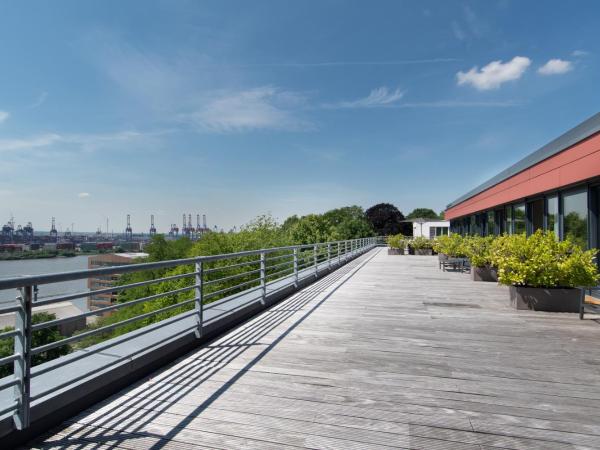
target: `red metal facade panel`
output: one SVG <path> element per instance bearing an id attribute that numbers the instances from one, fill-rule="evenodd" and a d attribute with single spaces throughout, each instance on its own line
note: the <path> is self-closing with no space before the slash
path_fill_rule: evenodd
<path id="1" fill-rule="evenodd" d="M 500 205 L 579 182 L 595 177 L 600 176 L 600 133 L 589 138 L 519 173 L 445 211 L 445 218 L 449 220 L 493 208 Z"/>

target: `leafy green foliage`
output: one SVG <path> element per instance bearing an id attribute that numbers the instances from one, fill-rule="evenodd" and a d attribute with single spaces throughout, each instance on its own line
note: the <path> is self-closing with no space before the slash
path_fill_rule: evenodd
<path id="1" fill-rule="evenodd" d="M 408 219 L 415 219 L 419 218 L 430 219 L 439 219 L 440 217 L 435 211 L 429 208 L 416 208 L 405 217 Z"/>
<path id="2" fill-rule="evenodd" d="M 409 241 L 409 247 L 410 247 L 415 250 L 419 250 L 432 249 L 433 247 L 433 242 L 430 240 L 424 237 L 420 236 L 418 236 Z"/>
<path id="3" fill-rule="evenodd" d="M 452 233 L 448 235 L 444 235 L 437 237 L 433 243 L 433 248 L 437 253 L 444 254 L 450 257 L 466 257 L 465 238 L 460 235 L 455 233 Z"/>
<path id="4" fill-rule="evenodd" d="M 405 219 L 403 214 L 399 211 L 397 207 L 388 203 L 381 203 L 373 206 L 366 210 L 365 214 L 367 219 L 374 231 L 376 235 L 383 236 L 395 235 L 399 233 L 410 235 L 412 234 L 412 228 L 411 224 L 402 222 Z"/>
<path id="5" fill-rule="evenodd" d="M 59 331 L 57 326 L 36 330 L 32 332 L 32 348 L 58 341 L 64 338 Z M 33 356 L 32 361 L 33 366 L 55 359 L 70 352 L 71 348 L 68 344 Z M 0 340 L 0 358 L 12 355 L 14 352 L 14 338 L 10 338 Z M 33 314 L 31 323 L 36 324 L 46 322 L 57 319 L 55 314 L 42 312 Z M 13 373 L 13 368 L 11 364 L 0 367 L 0 378 L 9 375 Z M 5 332 L 12 331 L 15 327 L 4 327 L 0 332 Z"/>
<path id="6" fill-rule="evenodd" d="M 472 236 L 468 236 L 463 239 L 463 247 L 465 255 L 468 257 L 473 267 L 487 267 L 492 265 L 492 259 L 491 248 L 494 240 L 494 236 L 485 236 L 485 237 L 474 235 Z"/>
<path id="7" fill-rule="evenodd" d="M 405 238 L 402 234 L 396 234 L 398 235 L 389 236 L 387 240 L 388 245 L 392 248 L 397 249 L 403 249 L 405 248 L 407 244 L 407 240 Z"/>
<path id="8" fill-rule="evenodd" d="M 291 216 L 281 226 L 269 215 L 260 216 L 237 231 L 208 233 L 194 243 L 186 239 L 172 241 L 156 236 L 144 250 L 149 253 L 148 262 L 232 253 L 268 248 L 282 247 L 297 244 L 312 243 L 372 236 L 373 231 L 361 208 L 356 206 L 334 209 L 322 215 L 315 214 L 302 217 Z M 80 341 L 79 347 L 85 347 L 159 321 L 194 308 L 193 302 L 183 303 L 194 298 L 195 294 L 193 287 L 195 280 L 194 275 L 129 289 L 120 293 L 116 302 L 125 303 L 152 296 L 159 296 L 154 299 L 123 307 L 98 320 L 94 328 L 104 327 L 165 308 L 169 309 Z M 257 287 L 259 283 L 257 271 L 259 260 L 257 254 L 203 263 L 204 303 L 210 303 L 226 296 Z M 195 269 L 192 264 L 168 269 L 151 270 L 123 275 L 119 281 L 120 285 L 193 273 Z M 292 273 L 292 264 L 281 264 L 290 261 L 290 251 L 269 253 L 267 260 L 267 281 Z M 312 248 L 299 252 L 299 265 L 311 263 L 314 257 Z M 316 256 L 323 257 L 327 250 L 321 248 Z"/>
<path id="9" fill-rule="evenodd" d="M 598 281 L 598 271 L 594 259 L 597 249 L 585 251 L 578 245 L 569 240 L 558 241 L 553 231 L 544 232 L 539 230 L 528 238 L 524 234 L 514 235 L 505 235 L 497 238 L 491 246 L 492 262 L 498 269 L 499 282 L 506 285 L 512 285 L 550 288 L 561 287 L 594 286 Z"/>

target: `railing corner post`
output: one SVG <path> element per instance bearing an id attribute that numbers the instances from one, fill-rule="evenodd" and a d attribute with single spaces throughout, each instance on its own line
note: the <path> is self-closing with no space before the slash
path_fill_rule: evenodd
<path id="1" fill-rule="evenodd" d="M 298 249 L 296 246 L 293 250 L 293 262 L 294 280 L 294 284 L 295 288 L 298 288 L 299 277 L 298 266 Z"/>
<path id="2" fill-rule="evenodd" d="M 196 332 L 196 336 L 200 339 L 203 335 L 203 265 L 201 259 L 197 259 L 195 265 L 195 308 L 197 313 L 197 317 L 198 327 Z"/>
<path id="3" fill-rule="evenodd" d="M 13 416 L 16 428 L 22 430 L 28 427 L 30 422 L 30 380 L 31 358 L 31 316 L 33 296 L 37 296 L 37 286 L 30 286 L 21 287 L 21 295 L 16 298 L 20 303 L 20 307 L 15 316 L 15 330 L 18 332 L 14 339 L 14 354 L 19 356 L 14 362 L 14 376 L 18 382 L 14 388 L 14 392 L 16 404 L 16 410 Z"/>
<path id="4" fill-rule="evenodd" d="M 263 250 L 260 254 L 260 278 L 261 294 L 262 292 L 261 299 L 261 304 L 264 305 L 266 304 L 266 256 Z"/>

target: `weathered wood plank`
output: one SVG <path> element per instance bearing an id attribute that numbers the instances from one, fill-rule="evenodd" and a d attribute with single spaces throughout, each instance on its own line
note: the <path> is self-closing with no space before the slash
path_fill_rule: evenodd
<path id="1" fill-rule="evenodd" d="M 435 257 L 391 256 L 375 250 L 233 331 L 66 422 L 63 428 L 40 439 L 35 445 L 45 448 L 185 448 L 342 448 L 479 449 L 483 448 L 542 449 L 600 448 L 600 325 L 592 321 L 579 321 L 576 314 L 537 313 L 510 309 L 506 289 L 491 283 L 473 283 L 466 274 L 438 271 Z"/>

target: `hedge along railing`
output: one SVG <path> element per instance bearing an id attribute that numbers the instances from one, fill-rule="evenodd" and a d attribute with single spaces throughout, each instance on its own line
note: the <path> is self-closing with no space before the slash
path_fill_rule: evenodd
<path id="1" fill-rule="evenodd" d="M 13 377 L 0 384 L 0 390 L 14 387 L 13 401 L 0 407 L 0 416 L 12 411 L 15 427 L 20 430 L 29 427 L 30 402 L 45 396 L 91 375 L 87 373 L 65 381 L 49 390 L 33 394 L 29 391 L 31 379 L 62 366 L 65 362 L 32 371 L 32 356 L 99 335 L 106 337 L 106 333 L 147 320 L 157 319 L 160 327 L 191 316 L 196 316 L 196 324 L 180 332 L 195 331 L 197 337 L 203 337 L 204 305 L 222 299 L 226 303 L 252 293 L 257 293 L 247 303 L 259 300 L 264 306 L 270 284 L 272 293 L 293 285 L 297 287 L 300 279 L 315 277 L 324 266 L 330 269 L 382 243 L 382 238 L 371 237 L 351 240 L 263 249 L 229 254 L 206 256 L 175 260 L 117 266 L 79 271 L 13 278 L 0 280 L 0 290 L 17 289 L 19 294 L 14 305 L 0 307 L 0 314 L 15 313 L 15 330 L 0 333 L 0 340 L 14 338 L 13 354 L 0 359 L 0 367 L 13 363 Z M 32 308 L 102 294 L 123 293 L 133 289 L 155 287 L 159 292 L 68 317 L 32 324 Z M 167 306 L 158 304 L 156 309 L 91 329 L 54 342 L 32 347 L 32 332 L 80 319 L 104 314 L 155 301 L 167 299 Z M 143 272 L 151 279 L 89 291 L 39 299 L 39 286 L 100 276 L 129 274 Z M 106 349 L 128 339 L 126 335 L 122 341 L 108 342 L 68 359 L 69 363 Z M 148 349 L 144 348 L 108 364 L 112 365 Z M 173 271 L 165 276 L 167 268 Z M 163 320 L 174 315 L 173 320 Z"/>

